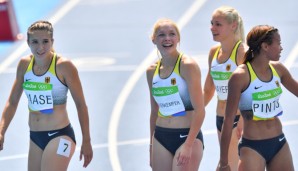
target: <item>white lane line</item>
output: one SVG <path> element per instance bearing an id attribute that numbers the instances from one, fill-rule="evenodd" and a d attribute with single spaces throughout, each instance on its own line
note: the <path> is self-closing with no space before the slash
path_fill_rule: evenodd
<path id="1" fill-rule="evenodd" d="M 149 54 L 132 74 L 124 86 L 117 99 L 112 112 L 110 121 L 109 125 L 108 140 L 109 147 L 108 149 L 110 161 L 112 168 L 113 171 L 121 171 L 121 167 L 118 154 L 117 143 L 117 134 L 118 126 L 122 110 L 127 99 L 135 85 L 140 78 L 143 74 L 148 66 L 156 59 L 155 50 L 152 50 Z M 190 21 L 193 16 L 203 5 L 206 1 L 207 0 L 196 0 L 179 20 L 177 24 L 181 31 L 185 25 Z"/>
<path id="2" fill-rule="evenodd" d="M 0 74 L 4 72 L 10 65 L 18 59 L 19 59 L 22 54 L 27 50 L 28 50 L 28 48 L 26 40 L 23 40 L 19 47 L 2 62 L 1 61 L 0 68 Z M 68 0 L 66 4 L 61 7 L 53 17 L 48 20 L 54 25 L 70 10 L 81 0 Z"/>
<path id="3" fill-rule="evenodd" d="M 286 59 L 284 63 L 285 66 L 289 69 L 291 68 L 294 63 L 294 62 L 298 56 L 298 41 L 292 50 L 289 55 Z"/>
<path id="4" fill-rule="evenodd" d="M 149 138 L 144 138 L 142 139 L 138 139 L 123 141 L 117 143 L 117 146 L 132 145 L 141 145 L 146 144 L 147 146 L 149 142 Z M 26 153 L 22 154 L 12 155 L 8 156 L 0 157 L 0 161 L 14 160 L 19 159 L 23 159 L 28 157 L 28 154 Z M 108 148 L 110 144 L 106 143 L 101 143 L 103 144 L 93 144 L 92 147 L 95 151 L 95 149 Z M 282 121 L 283 126 L 293 126 L 298 125 L 298 120 L 294 120 L 290 121 Z M 204 136 L 214 135 L 217 134 L 217 130 L 215 129 L 211 129 L 209 130 L 202 130 Z M 76 150 L 78 153 L 81 149 L 82 148 L 78 147 L 77 146 Z"/>

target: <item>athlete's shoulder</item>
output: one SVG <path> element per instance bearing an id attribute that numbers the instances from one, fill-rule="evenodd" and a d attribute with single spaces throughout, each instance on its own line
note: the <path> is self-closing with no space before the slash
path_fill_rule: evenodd
<path id="1" fill-rule="evenodd" d="M 72 63 L 70 59 L 61 55 L 57 54 L 56 53 L 56 57 L 57 65 L 61 64 L 64 65 L 62 64 Z"/>
<path id="2" fill-rule="evenodd" d="M 210 48 L 208 56 L 209 65 L 210 64 L 215 54 L 218 49 L 219 47 L 220 49 L 220 44 L 216 44 L 218 45 L 214 45 Z"/>
<path id="3" fill-rule="evenodd" d="M 147 75 L 151 73 L 155 73 L 154 72 L 158 64 L 159 60 L 157 60 L 150 65 L 149 66 L 146 71 Z"/>
<path id="4" fill-rule="evenodd" d="M 213 45 L 210 49 L 209 54 L 211 56 L 213 56 L 218 49 L 218 47 L 219 49 L 221 45 L 219 44 L 215 44 L 217 45 Z"/>
<path id="5" fill-rule="evenodd" d="M 197 66 L 198 64 L 194 58 L 188 55 L 184 54 L 183 55 L 181 58 L 181 65 L 192 66 Z"/>
<path id="6" fill-rule="evenodd" d="M 181 75 L 185 77 L 187 77 L 189 75 L 196 74 L 200 74 L 200 69 L 198 63 L 191 57 L 187 55 L 183 55 L 181 58 L 180 71 Z"/>
<path id="7" fill-rule="evenodd" d="M 68 58 L 57 54 L 56 65 L 57 68 L 61 69 L 65 69 L 65 70 L 69 69 L 76 68 L 75 64 Z"/>
<path id="8" fill-rule="evenodd" d="M 285 72 L 287 74 L 289 72 L 285 65 L 284 65 L 279 61 L 271 61 L 268 63 L 270 63 L 272 67 L 273 65 L 273 67 L 277 72 L 279 76 L 282 76 Z"/>
<path id="9" fill-rule="evenodd" d="M 58 75 L 60 74 L 64 76 L 72 75 L 73 74 L 78 72 L 76 65 L 68 58 L 60 55 L 57 55 L 56 67 L 56 71 Z"/>
<path id="10" fill-rule="evenodd" d="M 247 82 L 243 80 L 249 80 L 249 71 L 246 64 L 242 64 L 238 66 L 234 72 L 233 72 L 231 77 L 230 80 L 235 80 L 236 82 L 240 82 L 242 81 Z"/>
<path id="11" fill-rule="evenodd" d="M 248 69 L 246 65 L 244 64 L 240 64 L 232 74 L 229 80 L 229 91 L 234 89 L 236 90 L 237 89 L 243 91 L 248 87 L 250 80 L 250 74 L 248 73 Z"/>
<path id="12" fill-rule="evenodd" d="M 23 70 L 21 71 L 28 69 L 26 68 L 30 65 L 29 64 L 33 57 L 33 55 L 29 55 L 25 56 L 21 57 L 21 58 L 18 65 L 18 70 Z"/>
<path id="13" fill-rule="evenodd" d="M 236 74 L 240 74 L 241 75 L 242 74 L 246 74 L 248 71 L 249 73 L 248 68 L 246 64 L 240 64 L 236 69 L 234 72 Z"/>
<path id="14" fill-rule="evenodd" d="M 30 63 L 31 59 L 32 61 L 33 55 L 28 55 L 21 57 L 21 58 L 19 62 L 22 64 Z"/>

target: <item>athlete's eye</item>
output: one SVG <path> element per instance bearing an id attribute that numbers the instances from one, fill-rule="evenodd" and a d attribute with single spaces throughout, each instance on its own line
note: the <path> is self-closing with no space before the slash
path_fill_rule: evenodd
<path id="1" fill-rule="evenodd" d="M 38 41 L 36 40 L 32 40 L 31 43 L 34 44 L 38 44 Z"/>
<path id="2" fill-rule="evenodd" d="M 164 33 L 160 33 L 159 35 L 158 33 L 158 37 L 164 37 L 166 35 Z"/>
<path id="3" fill-rule="evenodd" d="M 49 39 L 48 41 L 47 39 L 42 42 L 45 44 L 49 43 Z"/>

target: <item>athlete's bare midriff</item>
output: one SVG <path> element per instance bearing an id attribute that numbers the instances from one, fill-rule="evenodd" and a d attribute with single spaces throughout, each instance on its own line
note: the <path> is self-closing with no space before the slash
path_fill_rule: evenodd
<path id="1" fill-rule="evenodd" d="M 244 122 L 243 133 L 243 137 L 248 139 L 255 140 L 259 140 L 272 138 L 282 134 L 282 125 L 278 117 L 267 120 L 262 120 L 258 121 L 252 120 L 252 117 L 247 117 L 249 114 L 249 116 L 252 115 L 252 111 L 248 112 L 249 111 L 242 111 L 241 113 L 243 117 Z"/>
<path id="2" fill-rule="evenodd" d="M 66 127 L 70 122 L 67 113 L 66 108 L 66 104 L 62 104 L 64 105 L 55 105 L 54 108 L 54 112 L 50 114 L 45 114 L 38 112 L 30 112 L 29 115 L 29 126 L 31 131 L 43 131 L 59 129 Z"/>
<path id="3" fill-rule="evenodd" d="M 194 115 L 194 112 L 192 111 L 187 111 L 185 116 L 169 117 L 168 118 L 158 117 L 156 123 L 157 126 L 167 128 L 190 128 L 191 123 L 192 119 L 192 115 Z"/>

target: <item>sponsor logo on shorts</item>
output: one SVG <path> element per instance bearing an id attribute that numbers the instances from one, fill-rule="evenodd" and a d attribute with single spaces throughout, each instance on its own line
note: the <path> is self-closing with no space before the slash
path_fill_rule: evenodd
<path id="1" fill-rule="evenodd" d="M 284 140 L 286 138 L 284 137 L 280 138 L 279 139 L 280 142 Z"/>
<path id="2" fill-rule="evenodd" d="M 180 134 L 180 138 L 184 138 L 188 136 L 187 134 L 185 135 Z"/>
<path id="3" fill-rule="evenodd" d="M 56 132 L 50 133 L 49 131 L 48 135 L 49 137 L 54 135 L 58 133 L 58 131 Z"/>

